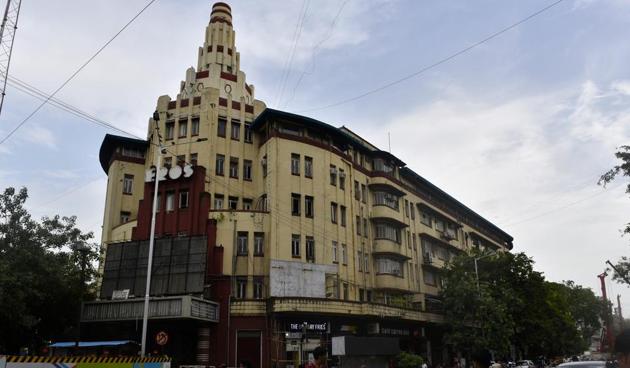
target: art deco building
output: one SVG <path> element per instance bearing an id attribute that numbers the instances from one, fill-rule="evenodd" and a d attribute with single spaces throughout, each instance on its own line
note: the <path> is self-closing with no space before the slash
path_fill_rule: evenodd
<path id="1" fill-rule="evenodd" d="M 370 144 L 346 127 L 337 127 L 304 116 L 266 108 L 240 68 L 230 6 L 216 2 L 199 51 L 197 67 L 188 69 L 176 97 L 158 97 L 155 119 L 149 119 L 147 141 L 107 135 L 100 148 L 100 162 L 108 178 L 102 240 L 106 253 L 101 269 L 100 300 L 83 305 L 82 332 L 87 338 L 139 340 L 155 179 L 159 177 L 149 328 L 149 352 L 173 356 L 177 364 L 232 365 L 245 358 L 257 367 L 298 365 L 317 345 L 327 346 L 330 357 L 348 362 L 386 359 L 400 349 L 418 352 L 436 364 L 449 358 L 450 350 L 442 343 L 443 319 L 441 314 L 439 269 L 455 255 L 475 247 L 511 250 L 512 237 L 407 167 L 401 159 Z M 164 147 L 160 167 L 156 168 L 160 144 Z"/>

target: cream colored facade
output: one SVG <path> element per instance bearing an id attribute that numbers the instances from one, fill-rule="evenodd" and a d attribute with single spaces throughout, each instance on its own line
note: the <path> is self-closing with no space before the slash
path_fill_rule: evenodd
<path id="1" fill-rule="evenodd" d="M 327 265 L 324 285 L 325 295 L 305 299 L 308 291 L 296 286 L 287 287 L 285 296 L 294 295 L 294 299 L 274 300 L 274 311 L 388 316 L 437 323 L 441 318 L 432 312 L 439 292 L 440 280 L 436 272 L 454 255 L 477 246 L 506 250 L 511 248 L 511 237 L 407 168 L 398 158 L 379 150 L 346 128 L 336 128 L 308 118 L 270 109 L 254 97 L 254 87 L 246 83 L 246 74 L 240 70 L 240 56 L 236 49 L 230 8 L 219 2 L 213 8 L 203 46 L 199 48 L 197 68 L 189 69 L 176 97 L 160 96 L 157 103 L 158 123 L 151 119 L 148 126 L 148 148 L 144 153 L 145 163 L 133 162 L 120 156 L 109 164 L 102 244 L 128 240 L 135 225 L 139 200 L 144 196 L 144 171 L 155 164 L 156 150 L 160 142 L 166 148 L 163 159 L 174 165 L 183 160 L 206 168 L 206 192 L 210 194 L 212 205 L 207 217 L 217 220 L 217 244 L 224 246 L 223 271 L 233 277 L 233 315 L 260 315 L 265 313 L 263 301 L 270 297 L 274 280 L 273 262 L 298 262 L 305 265 Z M 123 194 L 125 175 L 134 177 L 130 194 Z M 246 233 L 246 252 L 237 250 Z M 245 162 L 250 164 L 251 179 L 246 178 Z M 257 239 L 262 239 L 262 251 L 257 250 Z M 307 197 L 312 198 L 312 211 L 307 203 Z M 224 157 L 222 171 L 218 159 Z M 235 209 L 229 208 L 236 198 Z"/>

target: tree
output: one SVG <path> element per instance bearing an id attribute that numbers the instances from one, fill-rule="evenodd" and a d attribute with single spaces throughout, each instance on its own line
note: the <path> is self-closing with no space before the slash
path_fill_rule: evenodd
<path id="1" fill-rule="evenodd" d="M 2 306 L 0 310 L 0 352 L 16 353 L 20 347 L 25 346 L 35 349 L 41 347 L 44 341 L 53 338 L 76 338 L 81 301 L 92 299 L 94 295 L 92 286 L 95 280 L 96 272 L 94 265 L 98 258 L 98 245 L 89 242 L 94 238 L 92 233 L 85 233 L 76 227 L 76 217 L 44 217 L 39 221 L 34 220 L 24 207 L 28 194 L 27 189 L 23 188 L 17 191 L 13 188 L 7 188 L 0 196 L 0 298 Z"/>
<path id="2" fill-rule="evenodd" d="M 421 367 L 424 361 L 421 356 L 403 351 L 397 357 L 397 368 L 416 368 Z"/>
<path id="3" fill-rule="evenodd" d="M 593 292 L 571 283 L 559 284 L 545 281 L 544 276 L 533 269 L 534 261 L 522 253 L 503 253 L 490 256 L 475 251 L 455 258 L 443 273 L 445 285 L 442 291 L 446 319 L 450 328 L 445 338 L 459 350 L 491 349 L 497 356 L 506 356 L 512 346 L 524 356 L 550 356 L 578 353 L 586 348 L 594 331 L 598 330 L 601 306 Z M 478 290 L 474 266 L 474 258 L 478 258 L 479 284 Z"/>
<path id="4" fill-rule="evenodd" d="M 600 177 L 598 184 L 605 186 L 615 180 L 619 176 L 624 176 L 630 178 L 630 145 L 622 145 L 615 154 L 616 158 L 622 161 Z M 625 279 L 627 279 L 630 274 L 630 258 L 624 255 L 616 264 L 613 273 L 613 279 L 620 283 L 626 282 Z M 622 231 L 623 235 L 630 234 L 630 222 L 625 225 Z M 630 194 L 630 181 L 626 187 L 626 193 Z"/>

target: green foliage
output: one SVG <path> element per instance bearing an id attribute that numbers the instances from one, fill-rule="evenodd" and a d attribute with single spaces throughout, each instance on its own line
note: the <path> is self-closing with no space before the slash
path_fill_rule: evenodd
<path id="1" fill-rule="evenodd" d="M 621 162 L 600 177 L 598 184 L 605 186 L 613 181 L 619 176 L 624 176 L 630 178 L 630 145 L 624 145 L 619 148 L 615 155 Z M 614 272 L 613 273 L 613 279 L 620 283 L 627 283 L 630 278 L 630 258 L 624 256 L 616 263 Z M 627 223 L 622 231 L 624 235 L 630 234 L 630 223 Z M 626 193 L 630 194 L 630 181 L 626 187 Z"/>
<path id="2" fill-rule="evenodd" d="M 424 361 L 421 356 L 403 351 L 397 357 L 397 368 L 416 368 L 421 367 Z"/>
<path id="3" fill-rule="evenodd" d="M 0 352 L 15 353 L 22 346 L 39 347 L 44 340 L 59 337 L 74 337 L 79 316 L 81 300 L 94 298 L 92 286 L 96 272 L 94 265 L 98 258 L 98 246 L 88 242 L 93 238 L 93 233 L 83 233 L 76 226 L 76 217 L 45 217 L 38 221 L 34 220 L 24 207 L 28 194 L 26 188 L 17 191 L 13 188 L 7 188 L 0 196 L 0 298 L 2 306 L 0 312 Z"/>
<path id="4" fill-rule="evenodd" d="M 444 272 L 445 287 L 442 291 L 446 318 L 450 328 L 446 336 L 448 342 L 460 350 L 490 349 L 500 356 L 508 354 L 511 344 L 526 355 L 558 355 L 582 352 L 587 346 L 590 338 L 599 327 L 599 319 L 602 309 L 599 300 L 590 289 L 585 289 L 570 282 L 559 284 L 545 281 L 543 275 L 533 269 L 533 260 L 522 253 L 503 253 L 495 255 L 483 254 L 476 251 L 470 254 L 456 257 Z M 479 280 L 478 290 L 474 267 L 474 258 L 478 258 Z"/>

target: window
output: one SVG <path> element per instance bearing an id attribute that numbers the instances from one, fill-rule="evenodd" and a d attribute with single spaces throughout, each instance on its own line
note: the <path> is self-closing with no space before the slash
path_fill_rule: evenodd
<path id="1" fill-rule="evenodd" d="M 333 202 L 331 202 L 331 222 L 336 224 L 337 222 L 337 204 Z"/>
<path id="2" fill-rule="evenodd" d="M 444 232 L 445 230 L 445 224 L 443 220 L 435 218 L 435 229 L 440 232 Z"/>
<path id="3" fill-rule="evenodd" d="M 300 175 L 300 155 L 298 154 L 291 154 L 291 171 L 292 175 Z"/>
<path id="4" fill-rule="evenodd" d="M 231 178 L 238 178 L 238 173 L 239 159 L 235 157 L 230 157 L 230 169 L 229 174 Z"/>
<path id="5" fill-rule="evenodd" d="M 174 122 L 166 122 L 165 127 L 165 139 L 168 140 L 172 140 L 174 137 Z"/>
<path id="6" fill-rule="evenodd" d="M 332 262 L 334 263 L 338 263 L 338 245 L 337 241 L 332 241 Z"/>
<path id="7" fill-rule="evenodd" d="M 410 203 L 410 211 L 411 219 L 414 220 L 415 220 L 415 212 L 414 205 L 411 201 Z"/>
<path id="8" fill-rule="evenodd" d="M 192 117 L 191 120 L 191 136 L 195 136 L 199 135 L 199 128 L 200 118 L 198 117 Z"/>
<path id="9" fill-rule="evenodd" d="M 341 226 L 345 227 L 346 225 L 346 207 L 344 206 L 340 206 L 340 216 Z"/>
<path id="10" fill-rule="evenodd" d="M 359 290 L 359 299 L 362 303 L 364 301 L 365 297 L 365 290 L 361 288 Z"/>
<path id="11" fill-rule="evenodd" d="M 314 208 L 313 206 L 314 198 L 310 196 L 305 196 L 305 216 L 309 218 L 313 218 L 314 214 Z"/>
<path id="12" fill-rule="evenodd" d="M 372 300 L 372 292 L 371 290 L 367 290 L 366 295 L 366 301 L 371 302 Z"/>
<path id="13" fill-rule="evenodd" d="M 175 197 L 175 193 L 171 191 L 170 191 L 166 193 L 166 201 L 165 208 L 167 212 L 169 212 L 174 211 L 175 203 L 174 205 Z"/>
<path id="14" fill-rule="evenodd" d="M 123 194 L 132 194 L 133 188 L 133 183 L 134 177 L 133 175 L 125 174 L 123 180 Z"/>
<path id="15" fill-rule="evenodd" d="M 243 165 L 243 179 L 246 180 L 251 181 L 252 179 L 252 161 L 250 160 L 244 160 Z"/>
<path id="16" fill-rule="evenodd" d="M 341 247 L 341 252 L 342 264 L 346 265 L 348 263 L 348 259 L 347 248 L 346 244 L 342 244 Z"/>
<path id="17" fill-rule="evenodd" d="M 130 221 L 131 213 L 127 211 L 121 211 L 120 214 L 120 223 L 122 224 L 126 223 Z"/>
<path id="18" fill-rule="evenodd" d="M 361 198 L 363 203 L 367 203 L 367 193 L 366 186 L 365 184 L 361 184 Z"/>
<path id="19" fill-rule="evenodd" d="M 406 218 L 407 217 L 409 217 L 409 204 L 408 200 L 405 200 L 405 206 L 404 210 Z"/>
<path id="20" fill-rule="evenodd" d="M 191 153 L 190 156 L 190 163 L 192 166 L 196 166 L 198 161 L 198 154 L 196 153 Z"/>
<path id="21" fill-rule="evenodd" d="M 242 203 L 242 209 L 245 210 L 251 210 L 253 206 L 253 202 L 252 199 L 247 198 L 243 198 Z"/>
<path id="22" fill-rule="evenodd" d="M 355 180 L 354 183 L 354 196 L 355 200 L 359 200 L 361 195 L 358 181 Z"/>
<path id="23" fill-rule="evenodd" d="M 246 256 L 248 253 L 248 232 L 238 232 L 237 235 L 237 256 Z"/>
<path id="24" fill-rule="evenodd" d="M 183 209 L 189 207 L 189 191 L 187 190 L 180 190 L 179 195 L 179 208 Z"/>
<path id="25" fill-rule="evenodd" d="M 170 169 L 172 166 L 172 157 L 165 157 L 164 160 L 164 167 Z"/>
<path id="26" fill-rule="evenodd" d="M 312 178 L 313 174 L 313 161 L 312 157 L 305 156 L 304 159 L 304 167 L 305 171 L 304 173 L 306 178 Z"/>
<path id="27" fill-rule="evenodd" d="M 330 165 L 330 184 L 334 186 L 338 185 L 337 184 L 337 169 L 334 165 Z"/>
<path id="28" fill-rule="evenodd" d="M 159 193 L 157 194 L 156 205 L 156 212 L 159 212 L 161 208 L 161 194 Z M 152 196 L 153 198 L 153 194 L 152 192 Z"/>
<path id="29" fill-rule="evenodd" d="M 253 142 L 252 135 L 251 124 L 244 124 L 244 142 L 247 143 L 251 143 Z"/>
<path id="30" fill-rule="evenodd" d="M 373 192 L 373 205 L 377 206 L 380 205 L 386 206 L 393 209 L 397 211 L 399 210 L 399 198 L 392 194 L 386 192 L 378 191 Z"/>
<path id="31" fill-rule="evenodd" d="M 363 271 L 363 264 L 362 253 L 361 251 L 357 251 L 357 263 L 358 271 L 361 272 Z"/>
<path id="32" fill-rule="evenodd" d="M 183 138 L 187 136 L 187 120 L 183 119 L 181 121 L 180 119 L 178 123 L 179 125 L 179 132 L 178 134 L 179 138 Z"/>
<path id="33" fill-rule="evenodd" d="M 369 261 L 369 256 L 366 252 L 363 256 L 364 258 L 364 270 L 367 274 L 368 273 L 370 272 Z"/>
<path id="34" fill-rule="evenodd" d="M 224 174 L 224 166 L 225 156 L 223 155 L 217 154 L 216 157 L 216 175 L 223 176 Z"/>
<path id="35" fill-rule="evenodd" d="M 424 269 L 423 272 L 424 283 L 428 285 L 435 286 L 437 286 L 436 278 L 434 273 L 428 270 Z"/>
<path id="36" fill-rule="evenodd" d="M 368 236 L 368 222 L 367 218 L 364 218 L 363 221 L 363 236 L 367 238 Z"/>
<path id="37" fill-rule="evenodd" d="M 361 236 L 361 219 L 359 215 L 357 215 L 356 218 L 356 229 L 357 235 Z"/>
<path id="38" fill-rule="evenodd" d="M 447 223 L 446 228 L 446 233 L 449 238 L 457 240 L 458 238 L 457 232 L 457 228 L 455 224 L 451 223 Z"/>
<path id="39" fill-rule="evenodd" d="M 341 190 L 345 190 L 345 179 L 346 175 L 343 169 L 339 169 L 339 187 Z"/>
<path id="40" fill-rule="evenodd" d="M 185 155 L 179 155 L 175 158 L 177 159 L 177 165 L 183 167 L 185 164 Z"/>
<path id="41" fill-rule="evenodd" d="M 423 211 L 420 212 L 421 219 L 421 223 L 429 227 L 432 227 L 432 221 L 431 217 L 427 212 Z"/>
<path id="42" fill-rule="evenodd" d="M 236 289 L 237 287 L 236 294 L 236 298 L 239 299 L 244 299 L 246 298 L 247 280 L 245 279 L 237 279 L 236 284 Z"/>
<path id="43" fill-rule="evenodd" d="M 401 261 L 395 259 L 385 258 L 378 258 L 376 261 L 377 273 L 382 274 L 389 274 L 401 277 L 403 276 L 403 266 Z"/>
<path id="44" fill-rule="evenodd" d="M 267 157 L 266 155 L 262 157 L 261 164 L 263 172 L 263 177 L 266 177 L 267 175 Z"/>
<path id="45" fill-rule="evenodd" d="M 374 171 L 384 172 L 385 173 L 393 173 L 394 169 L 393 165 L 392 165 L 388 162 L 387 162 L 382 159 L 374 159 L 373 163 L 374 165 Z"/>
<path id="46" fill-rule="evenodd" d="M 234 140 L 240 140 L 240 123 L 236 121 L 232 120 L 231 125 L 231 139 Z"/>
<path id="47" fill-rule="evenodd" d="M 264 252 L 264 233 L 263 233 L 258 232 L 254 233 L 254 256 L 263 256 Z"/>
<path id="48" fill-rule="evenodd" d="M 291 214 L 294 216 L 300 216 L 300 210 L 301 196 L 300 194 L 292 193 L 291 196 Z"/>
<path id="49" fill-rule="evenodd" d="M 306 260 L 309 261 L 315 262 L 315 249 L 314 238 L 310 236 L 306 236 L 305 242 L 306 250 Z"/>
<path id="50" fill-rule="evenodd" d="M 300 258 L 300 235 L 296 234 L 292 234 L 291 249 L 292 253 L 292 257 L 296 258 Z"/>
<path id="51" fill-rule="evenodd" d="M 228 208 L 231 210 L 237 210 L 238 206 L 238 197 L 229 196 L 228 199 Z"/>
<path id="52" fill-rule="evenodd" d="M 221 194 L 215 194 L 214 205 L 214 209 L 223 209 L 224 196 Z"/>
<path id="53" fill-rule="evenodd" d="M 399 244 L 401 243 L 401 238 L 400 229 L 393 226 L 387 223 L 380 222 L 375 224 L 375 239 L 385 239 L 393 241 Z"/>
<path id="54" fill-rule="evenodd" d="M 344 300 L 348 300 L 349 298 L 349 290 L 348 283 L 343 283 L 343 298 Z"/>
<path id="55" fill-rule="evenodd" d="M 416 250 L 417 250 L 417 242 L 415 234 L 412 235 L 413 241 L 413 249 Z"/>
<path id="56" fill-rule="evenodd" d="M 226 136 L 226 128 L 227 122 L 226 118 L 220 117 L 219 116 L 217 130 L 217 136 L 225 138 Z"/>
<path id="57" fill-rule="evenodd" d="M 264 296 L 263 289 L 264 291 L 264 285 L 263 280 L 259 279 L 255 279 L 254 282 L 253 286 L 254 286 L 253 290 L 254 294 L 254 299 L 262 299 Z"/>

